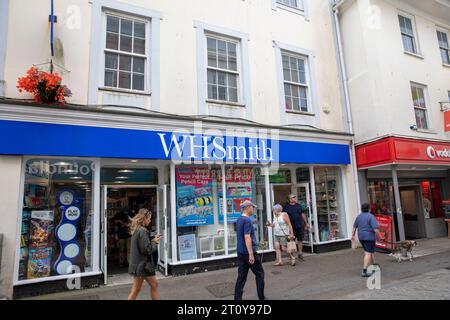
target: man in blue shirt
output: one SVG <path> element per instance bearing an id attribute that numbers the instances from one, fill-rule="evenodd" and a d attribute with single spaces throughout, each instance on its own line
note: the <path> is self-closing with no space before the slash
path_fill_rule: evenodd
<path id="1" fill-rule="evenodd" d="M 241 204 L 242 216 L 238 218 L 236 225 L 237 243 L 238 265 L 238 276 L 235 288 L 235 300 L 242 300 L 243 290 L 246 282 L 249 268 L 255 274 L 257 290 L 259 300 L 265 300 L 264 291 L 264 272 L 260 255 L 257 254 L 257 243 L 251 217 L 256 206 L 250 201 L 246 200 Z"/>
<path id="2" fill-rule="evenodd" d="M 288 202 L 283 208 L 283 212 L 286 212 L 289 216 L 292 226 L 295 238 L 297 239 L 298 249 L 298 255 L 299 259 L 304 260 L 302 252 L 303 246 L 303 229 L 308 230 L 310 227 L 307 221 L 307 218 L 305 212 L 302 207 L 298 202 L 297 204 L 297 196 L 291 193 L 288 197 L 289 204 Z"/>
<path id="3" fill-rule="evenodd" d="M 358 215 L 354 223 L 354 227 L 352 237 L 352 241 L 355 241 L 356 230 L 358 230 L 358 238 L 365 252 L 363 264 L 363 271 L 361 275 L 363 277 L 369 277 L 373 274 L 367 274 L 367 269 L 369 266 L 374 264 L 374 254 L 375 250 L 376 234 L 380 235 L 379 234 L 379 225 L 375 218 L 373 214 L 370 213 L 370 206 L 367 202 L 362 205 L 362 213 Z"/>

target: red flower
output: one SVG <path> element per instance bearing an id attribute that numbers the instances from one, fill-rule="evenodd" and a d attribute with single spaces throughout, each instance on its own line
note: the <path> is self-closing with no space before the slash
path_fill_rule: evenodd
<path id="1" fill-rule="evenodd" d="M 18 78 L 17 89 L 21 92 L 25 91 L 33 94 L 35 101 L 41 103 L 56 103 L 65 104 L 65 96 L 71 96 L 71 91 L 66 86 L 61 84 L 62 78 L 56 73 L 48 73 L 43 71 L 39 71 L 36 67 L 32 66 L 27 72 L 27 76 Z"/>

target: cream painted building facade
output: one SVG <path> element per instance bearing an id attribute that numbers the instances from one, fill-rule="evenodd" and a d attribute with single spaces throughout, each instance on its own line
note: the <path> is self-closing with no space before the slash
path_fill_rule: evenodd
<path id="1" fill-rule="evenodd" d="M 254 223 L 262 249 L 274 256 L 272 231 L 263 226 L 272 219 L 271 208 L 274 203 L 284 203 L 289 193 L 296 193 L 311 226 L 304 234 L 305 250 L 320 252 L 350 247 L 351 227 L 359 206 L 351 120 L 342 78 L 341 62 L 333 12 L 328 0 L 229 0 L 225 1 L 101 0 L 54 1 L 54 57 L 50 55 L 51 15 L 50 4 L 38 6 L 31 0 L 0 0 L 0 96 L 0 128 L 3 134 L 0 152 L 0 171 L 10 178 L 0 181 L 1 219 L 9 223 L 0 225 L 3 236 L 0 294 L 9 298 L 33 295 L 60 290 L 73 272 L 80 274 L 82 287 L 109 283 L 111 274 L 126 273 L 119 249 L 120 241 L 114 220 L 118 212 L 146 207 L 155 213 L 153 230 L 164 235 L 156 262 L 161 273 L 175 275 L 234 266 L 236 257 L 236 236 L 233 223 L 239 213 L 239 203 L 248 198 L 259 204 Z M 48 72 L 50 61 L 72 93 L 63 107 L 33 103 L 29 94 L 17 92 L 17 80 L 33 65 Z M 33 236 L 36 230 L 42 231 L 40 240 Z"/>

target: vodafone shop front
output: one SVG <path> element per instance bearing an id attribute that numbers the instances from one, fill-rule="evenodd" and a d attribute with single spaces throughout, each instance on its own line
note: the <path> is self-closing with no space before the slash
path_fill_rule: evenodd
<path id="1" fill-rule="evenodd" d="M 445 204 L 450 198 L 450 143 L 446 142 L 411 139 L 396 137 L 389 137 L 372 142 L 356 146 L 356 154 L 362 200 L 371 203 L 373 213 L 393 216 L 396 240 L 443 237 L 447 235 L 447 226 L 445 220 Z"/>

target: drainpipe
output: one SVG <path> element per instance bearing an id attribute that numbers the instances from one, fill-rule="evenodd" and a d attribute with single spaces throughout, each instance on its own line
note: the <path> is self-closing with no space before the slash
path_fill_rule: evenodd
<path id="1" fill-rule="evenodd" d="M 339 59 L 339 67 L 341 74 L 341 78 L 343 86 L 345 104 L 346 122 L 346 128 L 350 134 L 354 134 L 352 118 L 349 95 L 348 85 L 344 55 L 343 50 L 342 39 L 339 20 L 339 7 L 343 5 L 347 0 L 342 0 L 338 1 L 333 1 L 332 6 L 334 21 L 334 25 L 336 34 L 337 42 L 337 47 Z M 361 205 L 361 200 L 359 188 L 358 173 L 356 161 L 356 153 L 354 143 L 354 138 L 352 138 L 351 145 L 351 160 L 353 164 L 354 183 L 356 195 L 357 207 L 358 212 Z"/>

